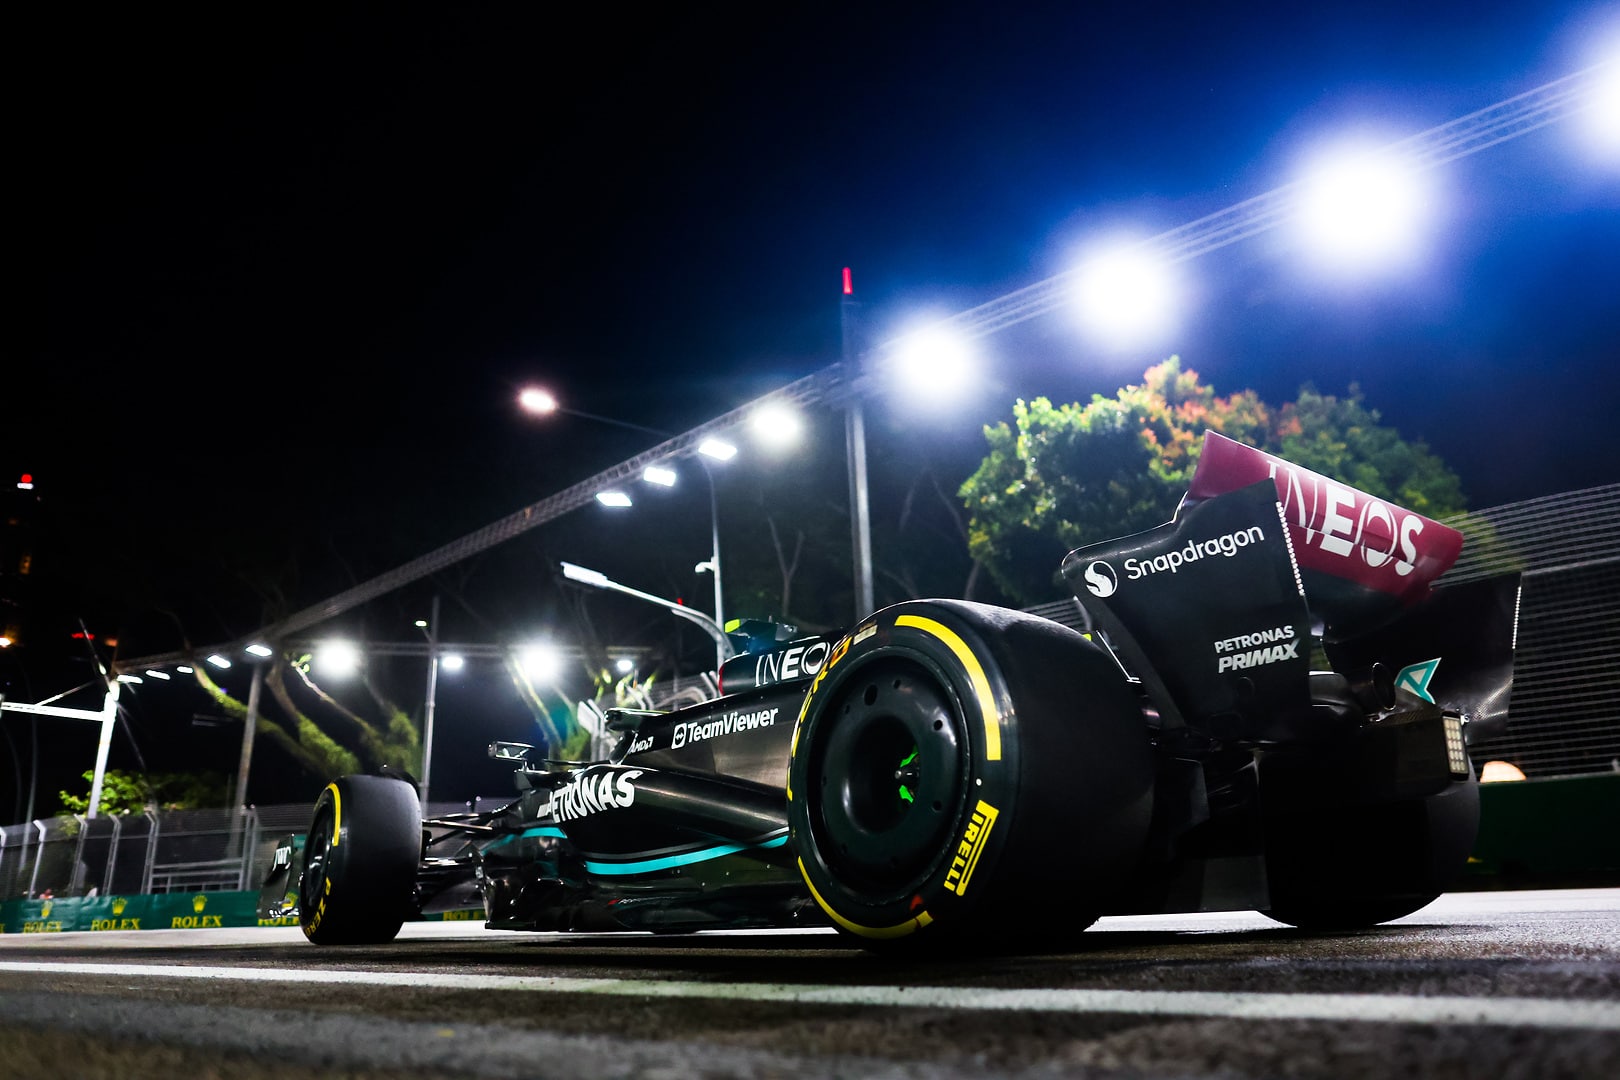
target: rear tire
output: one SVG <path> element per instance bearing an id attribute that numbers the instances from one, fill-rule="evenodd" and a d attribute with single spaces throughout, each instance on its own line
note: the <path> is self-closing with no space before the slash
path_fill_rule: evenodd
<path id="1" fill-rule="evenodd" d="M 1307 806 L 1292 798 L 1266 800 L 1266 787 L 1261 786 L 1266 820 L 1267 870 L 1272 905 L 1262 913 L 1279 922 L 1314 932 L 1364 929 L 1411 914 L 1432 902 L 1461 874 L 1476 839 L 1479 819 L 1478 787 L 1472 776 L 1430 797 L 1382 803 L 1325 805 L 1313 799 Z"/>
<path id="2" fill-rule="evenodd" d="M 917 601 L 879 611 L 836 645 L 806 697 L 794 738 L 788 789 L 791 838 L 812 897 L 841 931 L 870 948 L 1051 947 L 1093 922 L 1140 856 L 1152 805 L 1153 762 L 1140 705 L 1115 664 L 1096 646 L 1060 624 L 1014 611 L 957 601 Z"/>
<path id="3" fill-rule="evenodd" d="M 332 782 L 319 797 L 305 847 L 300 889 L 299 922 L 307 939 L 320 945 L 375 944 L 393 940 L 406 918 L 414 913 L 416 879 L 423 847 L 420 809 L 415 788 L 399 779 L 366 775 L 349 775 Z"/>

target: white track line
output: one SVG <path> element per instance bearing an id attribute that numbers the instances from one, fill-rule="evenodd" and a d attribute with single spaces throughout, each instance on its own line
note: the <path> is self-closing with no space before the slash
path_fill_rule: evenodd
<path id="1" fill-rule="evenodd" d="M 1602 1001 L 1373 994 L 1298 994 L 1065 989 L 1018 989 L 824 985 L 567 978 L 416 972 L 388 972 L 66 962 L 0 962 L 0 973 L 16 973 L 373 986 L 488 991 L 594 994 L 647 998 L 684 998 L 768 1001 L 789 1003 L 1108 1014 L 1141 1014 L 1257 1020 L 1314 1020 L 1421 1024 L 1480 1025 L 1620 1031 L 1620 1002 Z"/>

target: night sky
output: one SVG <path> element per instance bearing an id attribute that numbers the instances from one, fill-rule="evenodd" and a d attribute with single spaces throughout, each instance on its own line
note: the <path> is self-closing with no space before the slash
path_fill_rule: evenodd
<path id="1" fill-rule="evenodd" d="M 0 399 L 0 467 L 33 474 L 50 527 L 63 607 L 123 634 L 138 652 L 235 637 L 257 626 L 268 598 L 241 587 L 246 568 L 283 567 L 281 599 L 293 610 L 423 553 L 648 447 L 650 437 L 561 417 L 540 425 L 512 406 L 519 386 L 540 379 L 576 409 L 681 431 L 838 359 L 839 269 L 852 266 L 868 337 L 884 341 L 921 316 L 952 314 L 1063 271 L 1094 236 L 1124 228 L 1149 236 L 1277 187 L 1316 139 L 1352 128 L 1394 140 L 1523 92 L 1620 51 L 1615 5 L 1446 3 L 1315 6 L 984 4 L 579 10 L 516 4 L 392 11 L 29 11 L 10 20 L 9 248 L 14 271 Z M 1055 314 L 984 340 L 985 382 L 973 398 L 922 422 L 900 401 L 873 402 L 877 468 L 888 436 L 927 447 L 943 472 L 965 477 L 982 450 L 981 425 L 1009 417 L 1014 397 L 1109 394 L 1173 352 L 1224 394 L 1247 387 L 1280 404 L 1307 382 L 1340 395 L 1355 381 L 1388 422 L 1442 454 L 1479 508 L 1620 478 L 1611 432 L 1620 389 L 1620 170 L 1581 151 L 1565 122 L 1446 166 L 1419 260 L 1400 271 L 1351 280 L 1311 269 L 1274 233 L 1196 259 L 1181 319 L 1132 349 L 1100 347 Z M 660 536 L 603 538 L 601 513 L 589 507 L 543 545 L 546 556 L 591 552 L 632 583 Z M 502 572 L 536 571 L 528 548 Z"/>

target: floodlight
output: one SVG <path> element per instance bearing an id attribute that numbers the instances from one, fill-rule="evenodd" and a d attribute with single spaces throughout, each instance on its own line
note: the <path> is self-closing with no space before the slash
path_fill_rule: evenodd
<path id="1" fill-rule="evenodd" d="M 972 377 L 976 361 L 975 349 L 966 337 L 942 326 L 935 325 L 922 328 L 901 338 L 894 353 L 895 369 L 910 394 L 936 400 L 950 397 L 964 390 Z"/>
<path id="2" fill-rule="evenodd" d="M 518 401 L 521 407 L 528 412 L 541 415 L 552 413 L 558 410 L 559 404 L 555 396 L 543 389 L 536 387 L 526 387 L 519 394 Z"/>
<path id="3" fill-rule="evenodd" d="M 354 643 L 344 640 L 332 640 L 320 644 L 316 650 L 314 660 L 316 670 L 326 677 L 341 678 L 353 675 L 359 668 L 361 661 L 361 652 Z"/>
<path id="4" fill-rule="evenodd" d="M 261 643 L 254 643 L 245 647 L 246 652 L 255 656 L 266 657 L 273 655 L 273 650 L 269 647 Z"/>
<path id="5" fill-rule="evenodd" d="M 677 481 L 677 475 L 672 469 L 661 466 L 653 465 L 647 467 L 644 471 L 642 479 L 647 482 L 666 487 L 674 487 Z"/>
<path id="6" fill-rule="evenodd" d="M 750 427 L 761 441 L 774 448 L 784 448 L 798 442 L 803 431 L 803 420 L 798 411 L 783 402 L 771 402 L 762 406 L 754 412 L 749 422 Z"/>
<path id="7" fill-rule="evenodd" d="M 1355 272 L 1412 262 L 1418 253 L 1424 225 L 1433 212 L 1433 197 L 1426 177 L 1395 156 L 1355 146 L 1336 146 L 1320 152 L 1306 171 L 1297 191 L 1296 220 L 1300 234 L 1314 257 L 1338 270 Z"/>
<path id="8" fill-rule="evenodd" d="M 465 666 L 465 659 L 461 654 L 449 653 L 440 657 L 439 663 L 442 670 L 453 673 L 461 671 Z"/>
<path id="9" fill-rule="evenodd" d="M 162 681 L 171 681 L 171 676 L 166 672 L 153 669 L 146 669 L 145 676 Z"/>
<path id="10" fill-rule="evenodd" d="M 698 447 L 698 452 L 708 457 L 721 461 L 727 461 L 734 457 L 738 452 L 735 446 L 722 440 L 710 437 L 704 440 Z"/>
<path id="11" fill-rule="evenodd" d="M 178 665 L 175 672 L 182 674 L 193 674 L 195 669 L 187 665 Z"/>
<path id="12" fill-rule="evenodd" d="M 519 653 L 519 662 L 524 672 L 532 678 L 547 680 L 555 679 L 562 669 L 562 658 L 556 648 L 547 644 L 532 644 L 521 649 Z"/>
<path id="13" fill-rule="evenodd" d="M 121 674 L 117 676 L 119 682 L 131 684 L 140 684 L 144 681 L 140 677 L 129 674 Z"/>
<path id="14" fill-rule="evenodd" d="M 221 669 L 229 669 L 232 665 L 230 660 L 218 654 L 212 654 L 206 657 L 206 662 L 215 667 Z"/>
<path id="15" fill-rule="evenodd" d="M 1620 164 L 1620 46 L 1616 46 L 1614 57 L 1602 65 L 1594 84 L 1590 103 L 1581 118 L 1584 137 L 1597 159 L 1612 165 Z"/>
<path id="16" fill-rule="evenodd" d="M 628 658 L 620 658 L 615 661 L 615 667 L 618 672 L 622 674 L 627 674 L 634 670 L 634 661 Z"/>
<path id="17" fill-rule="evenodd" d="M 595 497 L 604 506 L 616 508 L 624 508 L 632 506 L 631 498 L 622 492 L 614 490 L 597 493 Z"/>
<path id="18" fill-rule="evenodd" d="M 1076 275 L 1073 296 L 1084 330 L 1112 347 L 1126 348 L 1159 338 L 1175 327 L 1179 296 L 1177 277 L 1169 263 L 1136 243 L 1121 243 L 1094 254 L 1081 263 Z"/>

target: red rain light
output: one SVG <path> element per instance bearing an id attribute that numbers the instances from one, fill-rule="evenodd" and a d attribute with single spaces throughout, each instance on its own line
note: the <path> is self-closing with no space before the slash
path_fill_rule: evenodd
<path id="1" fill-rule="evenodd" d="M 844 296 L 851 296 L 853 292 L 851 268 L 845 267 L 842 271 L 842 288 Z"/>

